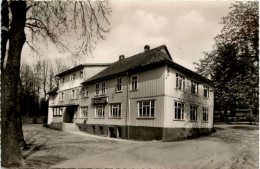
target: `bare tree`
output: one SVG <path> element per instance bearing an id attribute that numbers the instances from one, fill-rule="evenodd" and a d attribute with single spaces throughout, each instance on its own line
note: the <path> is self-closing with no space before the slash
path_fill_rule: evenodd
<path id="1" fill-rule="evenodd" d="M 69 52 L 73 55 L 81 53 L 84 54 L 90 54 L 98 39 L 104 39 L 104 36 L 108 31 L 107 25 L 109 25 L 108 16 L 111 11 L 108 2 L 104 1 L 64 1 L 9 1 L 3 0 L 1 13 L 2 15 L 2 28 L 1 41 L 2 48 L 1 61 L 1 68 L 2 72 L 1 76 L 2 84 L 1 82 L 2 91 L 1 103 L 2 120 L 1 125 L 2 133 L 1 137 L 2 147 L 2 152 L 1 157 L 2 161 L 1 165 L 5 167 L 16 166 L 20 166 L 22 157 L 17 137 L 18 133 L 17 122 L 18 113 L 16 110 L 17 102 L 18 84 L 20 72 L 21 52 L 25 43 L 29 45 L 31 49 L 36 51 L 39 47 L 38 43 L 42 41 L 47 45 L 50 42 L 54 43 L 60 51 Z M 71 44 L 71 41 L 68 41 L 68 37 L 77 37 L 77 44 Z M 8 50 L 6 47 L 8 41 Z M 7 50 L 7 56 L 5 51 L 3 50 Z M 5 66 L 3 64 L 6 59 Z"/>

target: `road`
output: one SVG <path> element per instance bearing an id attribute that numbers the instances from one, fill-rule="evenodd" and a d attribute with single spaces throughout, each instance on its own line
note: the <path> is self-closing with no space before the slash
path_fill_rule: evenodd
<path id="1" fill-rule="evenodd" d="M 122 140 L 118 139 L 111 139 L 97 136 L 93 137 L 83 133 L 72 133 L 59 131 L 45 128 L 40 125 L 24 125 L 23 128 L 26 141 L 29 145 L 29 149 L 23 150 L 24 166 L 36 168 L 42 167 L 65 168 L 203 168 L 207 169 L 211 168 L 228 169 L 258 168 L 258 145 L 259 131 L 257 126 L 220 125 L 216 126 L 217 132 L 209 136 L 201 137 L 196 139 L 173 142 L 150 141 L 146 142 Z"/>

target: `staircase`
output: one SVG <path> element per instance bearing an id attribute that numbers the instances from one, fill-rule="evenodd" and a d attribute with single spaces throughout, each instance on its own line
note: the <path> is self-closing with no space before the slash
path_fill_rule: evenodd
<path id="1" fill-rule="evenodd" d="M 63 123 L 63 130 L 66 131 L 79 131 L 79 127 L 74 123 Z"/>

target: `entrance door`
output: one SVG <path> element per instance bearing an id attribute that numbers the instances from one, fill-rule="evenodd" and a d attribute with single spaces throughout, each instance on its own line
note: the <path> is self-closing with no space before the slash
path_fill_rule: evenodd
<path id="1" fill-rule="evenodd" d="M 73 123 L 74 117 L 74 112 L 76 111 L 76 107 L 68 107 L 67 106 L 66 111 L 64 114 L 64 120 L 62 120 L 66 123 Z"/>

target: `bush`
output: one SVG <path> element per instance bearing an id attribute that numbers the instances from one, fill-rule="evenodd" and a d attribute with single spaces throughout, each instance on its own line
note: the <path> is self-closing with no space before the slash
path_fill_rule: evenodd
<path id="1" fill-rule="evenodd" d="M 37 119 L 33 119 L 33 124 L 36 124 L 37 123 Z"/>

